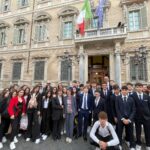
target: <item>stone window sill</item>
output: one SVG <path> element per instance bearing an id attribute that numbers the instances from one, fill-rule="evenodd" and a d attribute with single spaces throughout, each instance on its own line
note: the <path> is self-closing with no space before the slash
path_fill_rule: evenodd
<path id="1" fill-rule="evenodd" d="M 49 2 L 53 2 L 50 0 L 42 0 L 44 1 L 41 0 L 37 2 L 39 3 L 38 4 L 48 3 Z"/>
<path id="2" fill-rule="evenodd" d="M 12 44 L 14 45 L 12 46 L 22 46 L 27 44 L 27 42 L 23 43 Z"/>

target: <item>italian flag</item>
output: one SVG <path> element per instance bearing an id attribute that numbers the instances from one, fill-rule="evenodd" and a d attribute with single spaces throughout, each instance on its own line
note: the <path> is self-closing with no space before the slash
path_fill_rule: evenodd
<path id="1" fill-rule="evenodd" d="M 83 35 L 84 35 L 85 25 L 85 21 L 92 18 L 93 17 L 91 9 L 90 1 L 89 0 L 85 0 L 84 3 L 83 7 L 77 19 L 77 23 L 79 30 L 80 34 Z"/>

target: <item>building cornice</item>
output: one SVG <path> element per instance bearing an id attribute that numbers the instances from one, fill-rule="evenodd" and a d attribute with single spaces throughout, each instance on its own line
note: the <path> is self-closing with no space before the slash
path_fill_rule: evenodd
<path id="1" fill-rule="evenodd" d="M 5 16 L 0 16 L 0 20 L 7 19 L 20 16 L 27 15 L 34 13 L 36 14 L 37 13 L 43 11 L 48 11 L 52 9 L 66 7 L 66 5 L 74 5 L 79 3 L 83 3 L 82 2 L 81 0 L 75 0 L 77 1 L 67 2 L 61 3 L 50 6 L 38 8 L 35 8 L 34 12 L 33 10 L 32 10 L 21 12 L 20 13 L 17 11 L 13 11 L 13 14 L 12 14 Z M 9 13 L 11 13 L 10 11 Z M 0 14 L 2 14 L 1 12 Z"/>

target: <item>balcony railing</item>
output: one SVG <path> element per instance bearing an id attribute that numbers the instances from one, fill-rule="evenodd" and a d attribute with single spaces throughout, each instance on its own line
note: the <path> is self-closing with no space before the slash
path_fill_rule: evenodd
<path id="1" fill-rule="evenodd" d="M 92 29 L 86 30 L 84 35 L 83 36 L 78 33 L 75 34 L 75 42 L 94 41 L 101 40 L 118 39 L 122 38 L 126 38 L 127 33 L 126 28 L 127 27 L 123 27 L 119 28 L 115 27 L 114 28 L 110 28 L 96 29 Z"/>
<path id="2" fill-rule="evenodd" d="M 137 3 L 141 3 L 145 1 L 143 0 L 121 0 L 121 4 L 128 4 Z"/>

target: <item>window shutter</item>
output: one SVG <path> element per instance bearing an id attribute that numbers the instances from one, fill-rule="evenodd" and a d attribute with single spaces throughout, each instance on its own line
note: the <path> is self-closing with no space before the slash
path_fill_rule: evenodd
<path id="1" fill-rule="evenodd" d="M 22 43 L 25 43 L 25 28 L 23 28 L 22 35 Z"/>
<path id="2" fill-rule="evenodd" d="M 147 27 L 147 11 L 146 6 L 145 6 L 140 9 L 141 25 L 141 28 L 144 29 Z"/>
<path id="3" fill-rule="evenodd" d="M 39 37 L 39 25 L 36 25 L 35 28 L 35 41 L 38 41 Z"/>
<path id="4" fill-rule="evenodd" d="M 18 43 L 19 33 L 19 32 L 18 28 L 15 28 L 14 31 L 14 36 L 13 43 L 16 44 Z"/>
<path id="5" fill-rule="evenodd" d="M 42 33 L 42 41 L 45 41 L 47 37 L 46 36 L 46 26 L 47 25 L 43 24 Z"/>

